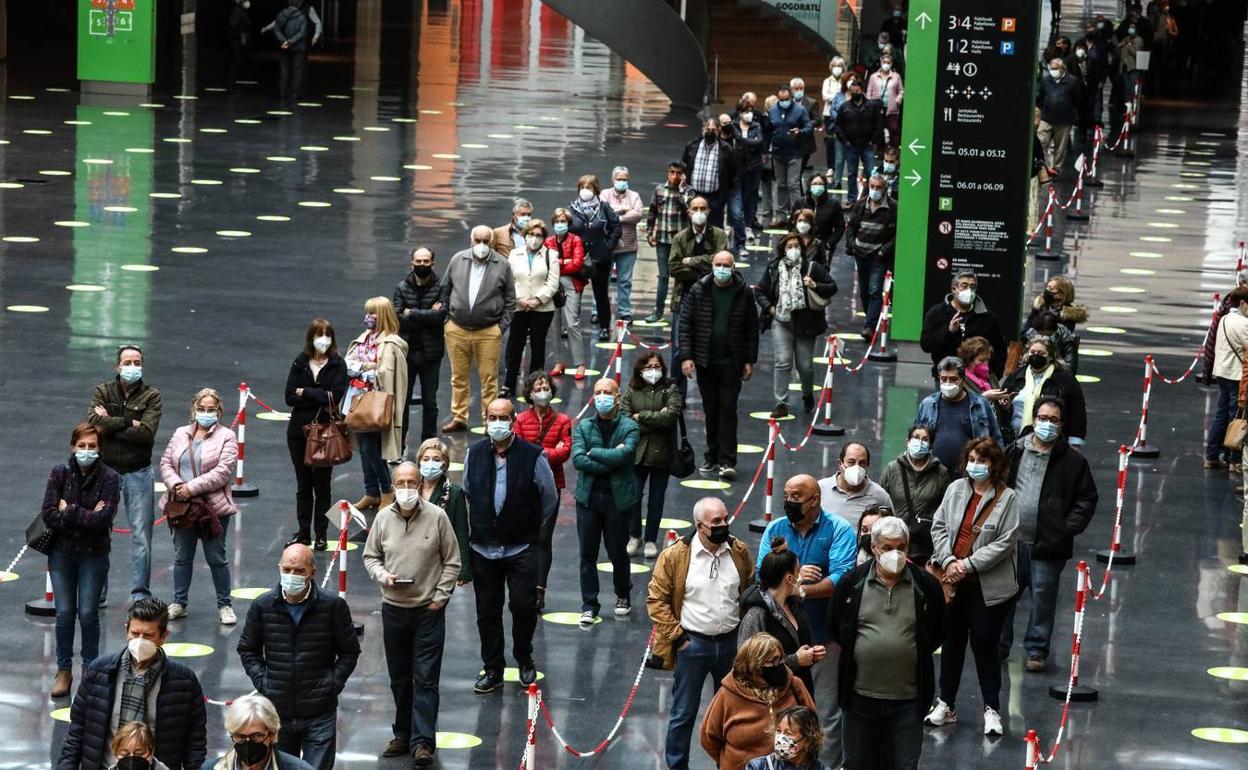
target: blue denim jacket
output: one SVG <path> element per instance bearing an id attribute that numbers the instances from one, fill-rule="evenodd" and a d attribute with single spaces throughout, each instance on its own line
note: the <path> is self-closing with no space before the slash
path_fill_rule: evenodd
<path id="1" fill-rule="evenodd" d="M 967 390 L 966 394 L 970 401 L 970 417 L 972 426 L 973 438 L 991 437 L 999 445 L 1004 444 L 994 411 L 988 403 L 981 395 Z M 938 421 L 938 413 L 943 399 L 940 393 L 936 392 L 924 398 L 920 404 L 913 424 L 937 425 Z"/>

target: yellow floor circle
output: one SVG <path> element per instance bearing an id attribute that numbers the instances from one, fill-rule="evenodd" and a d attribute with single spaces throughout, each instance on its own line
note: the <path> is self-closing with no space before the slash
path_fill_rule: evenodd
<path id="1" fill-rule="evenodd" d="M 448 471 L 453 472 L 463 472 L 464 466 L 462 462 L 451 461 L 448 467 Z"/>
<path id="2" fill-rule="evenodd" d="M 474 735 L 463 733 L 438 731 L 435 736 L 436 749 L 441 750 L 458 750 L 474 748 L 482 744 L 482 739 Z"/>
<path id="3" fill-rule="evenodd" d="M 751 267 L 750 263 L 738 260 L 734 262 L 734 267 L 738 269 L 746 269 Z"/>
<path id="4" fill-rule="evenodd" d="M 209 645 L 193 643 L 174 642 L 163 645 L 162 649 L 168 656 L 176 658 L 187 657 L 202 657 L 210 655 L 214 652 L 214 648 Z"/>
<path id="5" fill-rule="evenodd" d="M 50 717 L 55 720 L 68 723 L 70 720 L 70 708 L 68 707 L 61 708 L 50 711 Z"/>
<path id="6" fill-rule="evenodd" d="M 1126 333 L 1126 330 L 1120 327 L 1104 326 L 1089 326 L 1085 329 L 1090 332 L 1102 334 L 1112 334 L 1114 335 Z"/>
<path id="7" fill-rule="evenodd" d="M 576 626 L 579 625 L 580 612 L 549 612 L 542 615 L 543 620 L 556 624 Z M 602 617 L 596 617 L 594 621 L 595 624 L 603 622 Z"/>
<path id="8" fill-rule="evenodd" d="M 19 304 L 17 305 L 10 305 L 6 307 L 7 311 L 22 313 L 39 313 L 48 312 L 49 308 L 45 306 L 35 305 L 27 305 Z"/>
<path id="9" fill-rule="evenodd" d="M 764 233 L 770 235 L 786 235 L 790 231 L 783 229 L 772 229 L 768 228 L 763 230 Z"/>
<path id="10" fill-rule="evenodd" d="M 1218 678 L 1236 681 L 1248 681 L 1248 668 L 1224 666 L 1222 667 L 1213 667 L 1208 669 L 1207 673 L 1212 676 Z"/>
<path id="11" fill-rule="evenodd" d="M 250 587 L 252 588 L 235 588 L 230 593 L 232 598 L 243 600 L 254 600 L 265 594 L 270 592 L 271 588 Z"/>
<path id="12" fill-rule="evenodd" d="M 1108 357 L 1113 355 L 1112 351 L 1104 349 L 1092 348 L 1080 348 L 1079 352 L 1081 356 L 1100 357 Z"/>
<path id="13" fill-rule="evenodd" d="M 650 322 L 643 320 L 633 321 L 633 326 L 648 328 L 665 328 L 669 326 L 668 321 L 661 320 L 654 322 Z"/>
<path id="14" fill-rule="evenodd" d="M 748 413 L 752 418 L 766 421 L 771 419 L 771 413 L 766 411 L 759 411 Z M 797 416 L 790 414 L 784 417 L 775 419 L 782 422 L 785 421 L 795 420 Z"/>
<path id="15" fill-rule="evenodd" d="M 1193 729 L 1190 734 L 1199 739 L 1219 743 L 1242 744 L 1248 743 L 1248 731 L 1230 728 L 1205 727 Z"/>
<path id="16" fill-rule="evenodd" d="M 760 251 L 765 252 L 773 250 L 771 247 L 763 245 L 750 245 L 745 248 L 749 251 Z"/>
<path id="17" fill-rule="evenodd" d="M 594 344 L 596 348 L 607 350 L 614 350 L 618 343 L 623 350 L 634 350 L 637 346 L 632 343 L 599 342 Z"/>
<path id="18" fill-rule="evenodd" d="M 91 223 L 78 220 L 56 220 L 53 224 L 60 227 L 74 228 L 89 227 Z"/>
<path id="19" fill-rule="evenodd" d="M 1077 381 L 1081 383 L 1090 384 L 1099 383 L 1102 379 L 1096 376 L 1083 374 L 1078 374 L 1076 377 Z"/>
<path id="20" fill-rule="evenodd" d="M 287 222 L 291 219 L 289 216 L 279 215 L 259 215 L 255 218 L 260 221 L 275 222 Z"/>
<path id="21" fill-rule="evenodd" d="M 126 264 L 121 266 L 121 269 L 130 272 L 155 272 L 161 269 L 157 266 L 140 264 Z"/>
<path id="22" fill-rule="evenodd" d="M 630 563 L 630 573 L 635 574 L 646 573 L 650 571 L 649 567 L 645 565 L 636 563 Z M 613 569 L 611 562 L 601 562 L 596 565 L 599 572 L 611 573 Z"/>
<path id="23" fill-rule="evenodd" d="M 1244 575 L 1248 575 L 1248 565 L 1234 564 L 1228 566 L 1228 570 L 1236 574 Z"/>
<path id="24" fill-rule="evenodd" d="M 68 291 L 79 292 L 102 292 L 106 290 L 105 286 L 93 284 L 70 284 L 65 287 Z"/>
<path id="25" fill-rule="evenodd" d="M 1135 308 L 1124 306 L 1118 306 L 1111 305 L 1107 306 L 1100 306 L 1099 309 L 1103 312 L 1113 314 L 1134 314 L 1139 311 Z"/>
<path id="26" fill-rule="evenodd" d="M 687 488 L 712 491 L 720 491 L 730 489 L 731 485 L 729 483 L 717 480 L 707 479 L 688 479 L 680 481 L 680 485 Z"/>
<path id="27" fill-rule="evenodd" d="M 470 432 L 479 435 L 485 435 L 485 430 L 484 426 L 476 426 L 468 428 Z"/>
<path id="28" fill-rule="evenodd" d="M 738 444 L 737 450 L 739 454 L 760 454 L 765 451 L 765 447 L 751 444 Z"/>
<path id="29" fill-rule="evenodd" d="M 0 583 L 11 582 L 19 579 L 19 574 L 14 572 L 2 571 L 0 574 Z"/>
<path id="30" fill-rule="evenodd" d="M 793 382 L 789 384 L 788 389 L 791 391 L 801 392 L 802 387 L 800 382 Z M 812 384 L 811 392 L 817 392 L 823 388 L 822 382 L 816 382 Z"/>
<path id="31" fill-rule="evenodd" d="M 590 368 L 586 368 L 585 373 L 586 377 L 598 377 L 603 373 L 599 370 Z M 572 376 L 576 372 L 574 367 L 572 371 L 567 373 L 568 376 Z"/>
<path id="32" fill-rule="evenodd" d="M 518 668 L 514 667 L 504 667 L 503 680 L 510 683 L 520 683 Z M 543 672 L 539 670 L 537 673 L 537 681 L 542 681 L 545 677 Z M 479 677 L 484 674 L 483 669 L 478 674 Z"/>
<path id="33" fill-rule="evenodd" d="M 329 544 L 329 552 L 333 553 L 337 553 L 339 549 L 339 544 L 336 539 Z M 359 547 L 359 543 L 348 541 L 347 546 L 347 552 L 356 551 Z"/>
<path id="34" fill-rule="evenodd" d="M 177 246 L 170 249 L 172 253 L 187 254 L 202 254 L 208 251 L 206 248 L 189 246 Z"/>
<path id="35" fill-rule="evenodd" d="M 691 527 L 693 525 L 691 521 L 675 518 L 662 518 L 659 524 L 659 528 L 662 530 L 675 529 L 683 529 Z"/>
<path id="36" fill-rule="evenodd" d="M 268 421 L 288 422 L 290 418 L 290 413 L 277 411 L 267 411 L 265 412 L 261 412 L 256 415 L 257 419 Z"/>
<path id="37" fill-rule="evenodd" d="M 820 356 L 812 359 L 813 363 L 825 366 L 829 363 L 829 358 L 825 356 Z M 838 365 L 847 365 L 851 362 L 847 359 L 839 357 L 834 361 Z M 822 387 L 822 383 L 820 383 L 820 387 Z"/>
<path id="38" fill-rule="evenodd" d="M 1216 617 L 1220 620 L 1238 624 L 1248 624 L 1248 612 L 1221 612 L 1223 613 L 1218 613 Z"/>

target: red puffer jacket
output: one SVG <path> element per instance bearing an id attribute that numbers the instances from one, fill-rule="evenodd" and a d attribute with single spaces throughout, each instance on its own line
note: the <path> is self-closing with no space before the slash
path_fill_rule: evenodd
<path id="1" fill-rule="evenodd" d="M 564 465 L 570 457 L 572 448 L 571 429 L 571 419 L 566 415 L 550 410 L 545 418 L 539 418 L 536 409 L 530 408 L 517 415 L 513 429 L 516 435 L 525 440 L 540 445 L 551 467 L 556 487 L 561 490 L 565 488 Z"/>
<path id="2" fill-rule="evenodd" d="M 572 233 L 568 233 L 561 244 L 554 235 L 548 236 L 545 242 L 546 247 L 553 250 L 560 256 L 560 275 L 571 278 L 575 291 L 579 293 L 583 291 L 588 281 L 579 276 L 585 264 L 585 253 L 584 244 L 580 236 Z"/>

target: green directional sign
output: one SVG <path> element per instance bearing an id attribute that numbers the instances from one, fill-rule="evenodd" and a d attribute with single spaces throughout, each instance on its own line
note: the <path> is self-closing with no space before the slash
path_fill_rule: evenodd
<path id="1" fill-rule="evenodd" d="M 954 271 L 973 268 L 979 275 L 979 294 L 1002 322 L 1007 337 L 1016 332 L 1023 301 L 1027 213 L 1030 197 L 1032 122 L 1041 0 L 911 0 L 907 44 L 907 94 L 902 130 L 899 211 L 893 332 L 898 339 L 919 340 L 925 309 L 944 300 Z"/>
<path id="2" fill-rule="evenodd" d="M 78 76 L 80 80 L 151 84 L 155 78 L 155 26 L 156 0 L 77 0 L 78 16 L 77 26 Z"/>

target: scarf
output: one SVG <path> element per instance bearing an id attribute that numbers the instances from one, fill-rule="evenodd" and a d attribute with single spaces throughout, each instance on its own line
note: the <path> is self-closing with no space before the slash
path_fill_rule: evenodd
<path id="1" fill-rule="evenodd" d="M 128 652 L 122 655 L 122 676 L 121 699 L 119 715 L 119 725 L 136 721 L 145 723 L 150 727 L 154 726 L 154 714 L 151 722 L 147 718 L 147 697 L 152 685 L 158 681 L 163 671 L 165 660 L 163 652 L 158 652 L 156 657 L 144 671 L 137 673 L 133 672 L 131 657 Z"/>
<path id="2" fill-rule="evenodd" d="M 1051 363 L 1043 371 L 1038 374 L 1028 365 L 1025 370 L 1025 398 L 1021 426 L 1025 427 L 1032 424 L 1034 402 L 1038 396 L 1044 384 L 1054 371 L 1055 365 Z"/>
<path id="3" fill-rule="evenodd" d="M 986 363 L 982 364 L 976 364 L 975 366 L 966 368 L 965 372 L 967 377 L 982 391 L 993 389 L 989 377 L 990 371 Z"/>
<path id="4" fill-rule="evenodd" d="M 784 258 L 780 258 L 778 266 L 778 298 L 775 318 L 783 322 L 790 322 L 793 310 L 806 309 L 806 301 L 801 272 L 800 261 L 795 265 L 789 266 Z"/>

